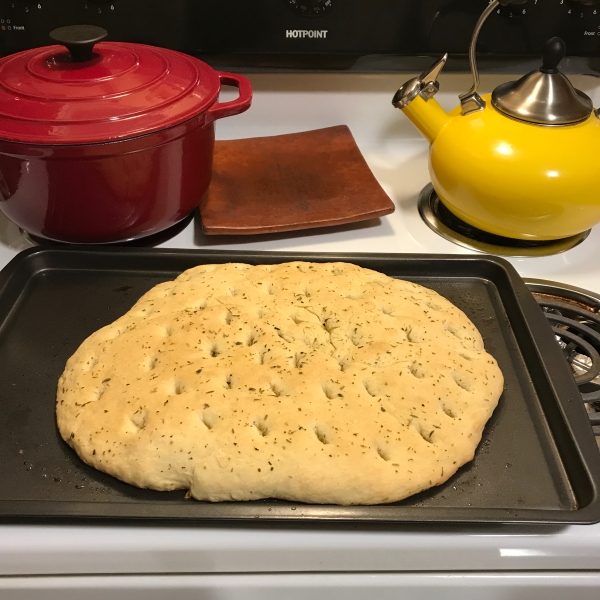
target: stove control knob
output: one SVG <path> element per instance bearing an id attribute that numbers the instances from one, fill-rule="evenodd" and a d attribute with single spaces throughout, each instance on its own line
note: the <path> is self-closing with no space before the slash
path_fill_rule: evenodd
<path id="1" fill-rule="evenodd" d="M 329 12 L 332 7 L 332 0 L 286 0 L 286 2 L 293 11 L 303 16 L 312 17 L 319 17 Z"/>

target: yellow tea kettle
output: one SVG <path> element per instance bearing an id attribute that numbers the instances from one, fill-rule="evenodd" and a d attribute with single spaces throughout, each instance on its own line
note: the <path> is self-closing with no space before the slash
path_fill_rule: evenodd
<path id="1" fill-rule="evenodd" d="M 485 20 L 501 4 L 522 3 L 522 0 L 493 0 L 482 14 L 473 34 L 470 50 L 470 62 L 474 82 L 470 91 L 460 96 L 461 105 L 448 114 L 433 97 L 439 90 L 437 79 L 447 59 L 447 54 L 428 71 L 404 84 L 394 96 L 393 105 L 399 107 L 430 143 L 429 168 L 433 186 L 443 204 L 460 219 L 484 231 L 507 237 L 526 240 L 552 240 L 570 237 L 587 230 L 600 222 L 600 111 L 595 111 L 589 97 L 573 87 L 568 78 L 556 68 L 567 51 L 561 38 L 552 38 L 543 49 L 543 66 L 514 82 L 503 83 L 489 95 L 478 95 L 479 80 L 475 54 L 478 35 Z"/>

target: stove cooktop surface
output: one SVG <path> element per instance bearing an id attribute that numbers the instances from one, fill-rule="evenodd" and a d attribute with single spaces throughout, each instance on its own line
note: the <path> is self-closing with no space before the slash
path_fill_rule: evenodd
<path id="1" fill-rule="evenodd" d="M 464 528 L 451 527 L 348 530 L 337 528 L 307 530 L 247 528 L 101 527 L 4 525 L 0 527 L 0 575 L 52 573 L 202 572 L 311 571 L 463 570 L 467 564 L 470 570 L 595 570 L 600 563 L 600 526 Z M 304 252 L 371 252 L 461 254 L 477 252 L 441 237 L 422 220 L 418 208 L 419 195 L 428 183 L 427 143 L 390 103 L 395 90 L 407 75 L 296 74 L 278 75 L 251 75 L 254 92 L 253 108 L 247 113 L 218 123 L 217 136 L 222 139 L 282 134 L 347 123 L 373 172 L 396 206 L 395 213 L 382 219 L 328 229 L 240 238 L 225 236 L 211 237 L 204 235 L 196 216 L 182 227 L 150 242 L 157 247 Z M 583 241 L 557 255 L 508 257 L 522 277 L 553 281 L 600 294 L 600 227 L 595 227 Z M 0 214 L 0 269 L 21 250 L 36 244 Z M 443 75 L 438 99 L 447 110 L 457 104 L 457 94 L 471 87 L 468 75 Z M 593 79 L 581 77 L 574 82 L 599 104 L 600 94 Z M 587 369 L 586 355 L 563 339 L 567 353 L 574 355 L 574 368 Z M 510 76 L 483 76 L 482 91 L 489 91 Z M 565 323 L 555 321 L 555 327 L 569 330 Z"/>

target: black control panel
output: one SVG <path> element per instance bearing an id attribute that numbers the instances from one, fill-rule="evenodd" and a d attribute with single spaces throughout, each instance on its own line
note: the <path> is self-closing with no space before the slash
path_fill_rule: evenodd
<path id="1" fill-rule="evenodd" d="M 102 26 L 109 31 L 109 39 L 137 42 L 184 50 L 185 18 L 186 0 L 0 0 L 0 54 L 4 55 L 29 48 L 54 44 L 48 35 L 52 29 L 66 25 L 85 24 Z"/>
<path id="2" fill-rule="evenodd" d="M 449 51 L 456 64 L 464 64 L 472 31 L 488 0 L 0 0 L 0 55 L 49 43 L 48 32 L 56 27 L 72 24 L 100 25 L 109 31 L 109 39 L 148 43 L 177 49 L 199 56 L 216 67 L 238 69 L 284 68 L 394 70 L 412 66 L 411 59 L 423 59 Z M 587 59 L 586 64 L 595 64 L 600 56 L 600 0 L 529 0 L 525 3 L 500 7 L 486 23 L 480 35 L 478 50 L 485 66 L 486 60 L 502 64 L 510 61 L 537 58 L 545 41 L 556 34 L 566 40 L 568 56 Z"/>

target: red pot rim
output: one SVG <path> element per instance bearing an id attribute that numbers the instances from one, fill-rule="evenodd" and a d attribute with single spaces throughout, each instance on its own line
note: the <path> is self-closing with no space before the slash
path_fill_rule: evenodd
<path id="1" fill-rule="evenodd" d="M 217 99 L 220 88 L 219 74 L 200 60 L 176 51 L 139 44 L 116 42 L 101 42 L 94 46 L 94 59 L 78 63 L 70 62 L 68 50 L 61 46 L 50 46 L 17 53 L 0 60 L 0 139 L 13 142 L 49 145 L 78 145 L 90 143 L 104 143 L 142 136 L 180 124 L 207 110 Z"/>
<path id="2" fill-rule="evenodd" d="M 108 139 L 91 142 L 61 143 L 51 143 L 33 142 L 0 138 L 0 152 L 6 152 L 10 153 L 12 148 L 16 152 L 18 148 L 49 149 L 60 149 L 66 152 L 70 149 L 101 147 L 127 144 L 131 142 L 135 143 L 145 138 L 151 141 L 157 138 L 161 138 L 160 143 L 165 143 L 174 137 L 180 137 L 196 127 L 201 127 L 206 124 L 203 119 L 196 116 L 174 124 L 168 127 L 135 135 L 119 138 L 121 139 Z"/>

